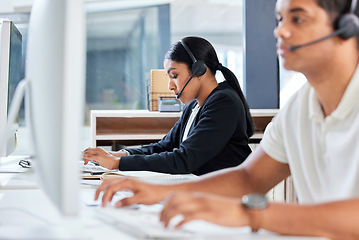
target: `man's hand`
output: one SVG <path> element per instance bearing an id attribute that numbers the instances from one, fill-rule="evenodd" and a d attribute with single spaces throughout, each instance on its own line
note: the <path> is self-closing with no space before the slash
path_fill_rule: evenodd
<path id="1" fill-rule="evenodd" d="M 178 215 L 183 217 L 182 221 L 175 227 L 178 228 L 190 221 L 196 219 L 200 219 L 220 225 L 232 227 L 237 227 L 249 225 L 249 217 L 245 209 L 241 204 L 241 200 L 233 198 L 229 198 L 215 195 L 196 192 L 175 192 L 170 194 L 161 213 L 160 219 L 165 225 L 167 227 L 171 219 Z"/>
<path id="2" fill-rule="evenodd" d="M 131 197 L 125 198 L 117 202 L 116 205 L 117 207 L 128 206 L 134 204 L 143 204 L 150 205 L 155 204 L 165 199 L 170 190 L 169 186 L 149 184 L 132 179 L 123 177 L 124 178 L 108 179 L 104 180 L 97 190 L 95 196 L 95 200 L 97 200 L 101 192 L 104 192 L 102 199 L 102 206 L 104 207 L 107 203 L 112 201 L 112 199 L 116 192 L 121 191 L 131 191 L 134 195 Z"/>

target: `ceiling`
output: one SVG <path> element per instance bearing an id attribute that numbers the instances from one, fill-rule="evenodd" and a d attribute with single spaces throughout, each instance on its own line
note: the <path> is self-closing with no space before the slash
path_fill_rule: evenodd
<path id="1" fill-rule="evenodd" d="M 227 48 L 241 48 L 242 32 L 243 0 L 85 0 L 85 4 L 87 15 L 87 35 L 94 39 L 110 37 L 119 38 L 126 38 L 134 28 L 145 11 L 143 7 L 147 7 L 164 4 L 170 4 L 171 36 L 171 42 L 175 41 L 185 36 L 194 35 L 206 38 L 218 47 Z M 8 16 L 16 23 L 18 28 L 23 35 L 27 35 L 27 24 L 34 0 L 6 0 L 0 2 L 0 15 Z"/>
<path id="2" fill-rule="evenodd" d="M 115 12 L 113 11 L 124 9 L 130 9 L 132 8 L 170 3 L 171 19 L 171 30 L 173 34 L 178 34 L 191 32 L 196 33 L 211 33 L 230 34 L 242 28 L 242 0 L 149 0 L 145 1 L 107 0 L 87 0 L 86 7 L 88 13 Z M 108 18 L 114 20 L 114 18 L 121 18 L 125 17 L 115 13 L 111 16 L 106 14 Z M 133 22 L 136 19 L 129 17 L 129 23 Z"/>
<path id="3" fill-rule="evenodd" d="M 170 4 L 171 20 L 171 32 L 172 38 L 177 39 L 187 35 L 196 35 L 206 37 L 211 39 L 215 38 L 219 42 L 227 43 L 236 39 L 240 38 L 242 26 L 242 10 L 243 0 L 85 0 L 86 8 L 88 15 L 88 24 L 91 24 L 91 29 L 88 35 L 93 36 L 102 36 L 118 34 L 116 37 L 126 36 L 136 23 L 141 16 L 143 10 L 137 9 L 141 7 L 165 4 Z M 0 13 L 9 15 L 16 13 L 25 13 L 22 15 L 16 15 L 18 19 L 19 25 L 22 21 L 26 22 L 34 0 L 6 0 L 0 2 Z M 118 10 L 131 9 L 133 10 L 119 13 Z M 120 27 L 117 22 L 121 22 Z M 105 29 L 104 26 L 110 26 Z"/>

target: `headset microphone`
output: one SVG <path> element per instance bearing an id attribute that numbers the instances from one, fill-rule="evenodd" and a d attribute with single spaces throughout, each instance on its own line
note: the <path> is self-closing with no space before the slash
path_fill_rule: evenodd
<path id="1" fill-rule="evenodd" d="M 188 84 L 190 81 L 195 75 L 200 76 L 204 75 L 207 69 L 207 67 L 203 61 L 202 60 L 198 60 L 196 59 L 191 51 L 185 43 L 181 40 L 179 41 L 185 49 L 188 54 L 192 60 L 193 61 L 192 68 L 192 73 L 193 73 L 190 78 L 189 78 L 185 84 L 182 89 L 176 97 L 178 99 L 180 98 L 185 88 Z"/>
<path id="2" fill-rule="evenodd" d="M 178 99 L 180 99 L 181 96 L 185 88 L 193 77 L 195 76 L 195 73 L 193 73 L 189 79 L 187 81 L 180 92 L 179 91 L 179 95 L 178 93 L 176 97 Z"/>
<path id="3" fill-rule="evenodd" d="M 342 29 L 340 29 L 322 38 L 309 42 L 304 44 L 291 46 L 287 49 L 289 49 L 289 51 L 294 51 L 300 48 L 315 44 L 325 40 L 329 38 L 333 37 L 342 33 L 343 32 Z"/>
<path id="4" fill-rule="evenodd" d="M 355 15 L 354 12 L 357 7 L 357 0 L 352 0 L 351 4 L 350 13 L 347 13 L 341 16 L 338 20 L 337 30 L 330 34 L 322 38 L 304 44 L 292 46 L 288 48 L 290 52 L 291 51 L 294 51 L 300 48 L 314 44 L 323 41 L 327 39 L 338 35 L 340 38 L 344 39 L 348 39 L 352 37 L 357 36 L 359 33 L 359 20 L 358 16 Z"/>

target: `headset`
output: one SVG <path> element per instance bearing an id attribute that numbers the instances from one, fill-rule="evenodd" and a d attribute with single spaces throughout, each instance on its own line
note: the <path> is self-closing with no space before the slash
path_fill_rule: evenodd
<path id="1" fill-rule="evenodd" d="M 192 68 L 192 73 L 198 76 L 200 76 L 204 75 L 207 69 L 207 67 L 203 61 L 201 60 L 197 60 L 191 51 L 185 43 L 181 40 L 179 41 L 185 49 L 188 54 L 192 60 L 193 61 Z"/>
<path id="2" fill-rule="evenodd" d="M 204 75 L 207 69 L 207 67 L 203 60 L 197 60 L 191 51 L 185 43 L 181 40 L 179 40 L 179 41 L 186 51 L 192 60 L 193 62 L 191 69 L 192 70 L 192 74 L 190 78 L 188 79 L 186 83 L 182 89 L 176 97 L 178 99 L 180 98 L 185 88 L 188 84 L 190 81 L 195 75 L 199 77 L 200 76 Z"/>
<path id="3" fill-rule="evenodd" d="M 289 47 L 289 51 L 294 51 L 300 48 L 314 44 L 325 40 L 332 37 L 337 36 L 345 40 L 355 36 L 359 34 L 359 17 L 354 13 L 357 7 L 357 0 L 352 0 L 350 9 L 349 13 L 346 13 L 339 17 L 337 24 L 336 30 L 332 33 L 322 38 L 304 44 L 296 45 Z"/>

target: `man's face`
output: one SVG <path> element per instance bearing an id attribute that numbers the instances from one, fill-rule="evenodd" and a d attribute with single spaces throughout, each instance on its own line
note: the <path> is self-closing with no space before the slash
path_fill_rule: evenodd
<path id="1" fill-rule="evenodd" d="M 304 44 L 321 38 L 333 32 L 334 30 L 328 15 L 324 9 L 318 6 L 315 0 L 278 0 L 276 6 L 276 10 L 278 25 L 274 32 L 277 39 L 277 53 L 283 60 L 284 67 L 287 69 L 303 72 L 310 71 L 310 69 L 314 67 L 318 68 L 328 57 L 332 56 L 332 51 L 335 46 L 335 42 L 339 38 L 331 38 L 312 45 L 300 48 L 294 51 L 288 49 L 292 46 Z"/>

